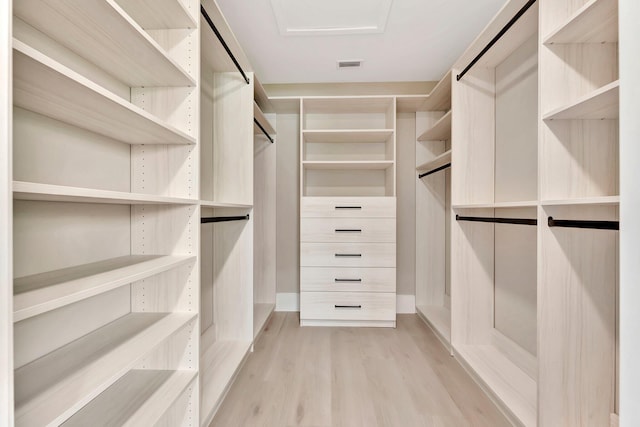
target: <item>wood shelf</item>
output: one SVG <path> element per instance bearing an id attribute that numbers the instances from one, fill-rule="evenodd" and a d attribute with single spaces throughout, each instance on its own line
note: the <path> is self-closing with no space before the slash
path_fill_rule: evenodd
<path id="1" fill-rule="evenodd" d="M 588 94 L 569 104 L 553 110 L 544 115 L 543 120 L 561 120 L 584 119 L 618 119 L 619 115 L 619 81 L 615 81 Z"/>
<path id="2" fill-rule="evenodd" d="M 194 261 L 196 257 L 190 256 L 131 255 L 63 269 L 18 278 L 14 280 L 14 323 L 108 291 L 135 281 L 140 280 Z"/>
<path id="3" fill-rule="evenodd" d="M 197 204 L 198 200 L 133 193 L 65 186 L 64 186 L 18 181 L 13 181 L 13 198 L 20 200 L 86 203 L 117 204 L 127 204 L 131 205 L 144 204 Z"/>
<path id="4" fill-rule="evenodd" d="M 114 383 L 131 369 L 145 354 L 196 318 L 196 314 L 180 313 L 130 313 L 16 370 L 15 379 L 16 425 L 41 425 L 60 424 Z"/>
<path id="5" fill-rule="evenodd" d="M 451 135 L 452 113 L 450 109 L 445 115 L 441 118 L 429 129 L 422 134 L 416 139 L 420 141 L 451 140 Z"/>
<path id="6" fill-rule="evenodd" d="M 386 170 L 394 165 L 394 161 L 302 161 L 303 168 L 307 170 Z"/>
<path id="7" fill-rule="evenodd" d="M 452 87 L 452 72 L 448 71 L 428 95 L 424 103 L 420 106 L 419 111 L 447 111 L 451 109 Z"/>
<path id="8" fill-rule="evenodd" d="M 253 310 L 254 334 L 255 339 L 262 331 L 275 308 L 275 303 L 256 303 Z"/>
<path id="9" fill-rule="evenodd" d="M 318 143 L 384 143 L 390 139 L 394 133 L 393 129 L 348 129 L 346 130 L 303 130 L 303 137 L 305 142 Z"/>
<path id="10" fill-rule="evenodd" d="M 262 112 L 267 113 L 275 113 L 274 107 L 271 102 L 263 86 L 260 82 L 256 75 L 254 73 L 254 99 L 257 104 Z"/>
<path id="11" fill-rule="evenodd" d="M 530 377 L 494 346 L 486 345 L 463 345 L 454 347 L 455 356 L 472 376 L 484 386 L 483 388 L 491 393 L 499 404 L 507 411 L 511 418 L 519 424 L 529 427 L 536 427 L 537 411 L 537 386 L 534 380 Z"/>
<path id="12" fill-rule="evenodd" d="M 192 16 L 181 0 L 115 0 L 141 27 L 147 30 L 152 29 L 192 29 L 197 27 L 197 23 Z"/>
<path id="13" fill-rule="evenodd" d="M 64 427 L 105 426 L 116 426 L 155 425 L 175 402 L 193 382 L 197 375 L 197 371 L 143 370 L 131 370 L 124 376 L 66 421 Z"/>
<path id="14" fill-rule="evenodd" d="M 443 166 L 447 164 L 451 163 L 451 150 L 448 150 L 435 158 L 431 160 L 416 167 L 416 170 L 420 173 L 433 170 Z"/>
<path id="15" fill-rule="evenodd" d="M 159 44 L 153 39 L 113 0 L 80 0 L 61 2 L 30 0 L 22 0 L 14 6 L 14 14 L 32 26 L 131 87 L 172 86 L 196 86 L 195 80 L 161 48 Z M 146 7 L 138 16 L 158 17 L 160 4 L 147 0 L 148 3 L 153 3 L 153 7 Z M 162 4 L 168 3 L 168 0 L 163 0 Z M 181 3 L 175 0 L 171 3 Z M 144 7 L 138 4 L 137 8 Z"/>
<path id="16" fill-rule="evenodd" d="M 502 202 L 488 203 L 468 204 L 452 205 L 452 209 L 488 209 L 511 208 L 534 207 L 538 206 L 538 201 L 515 201 L 513 202 Z"/>
<path id="17" fill-rule="evenodd" d="M 425 305 L 416 307 L 418 314 L 428 325 L 432 329 L 447 348 L 450 349 L 451 341 L 451 310 L 442 306 Z"/>
<path id="18" fill-rule="evenodd" d="M 250 209 L 254 206 L 251 204 L 244 204 L 232 203 L 218 202 L 202 200 L 200 202 L 201 207 L 208 208 L 233 208 L 246 209 Z"/>
<path id="19" fill-rule="evenodd" d="M 276 113 L 283 114 L 300 114 L 300 105 L 301 97 L 292 97 L 286 96 L 282 97 L 276 96 L 274 97 L 268 97 Z"/>
<path id="20" fill-rule="evenodd" d="M 609 205 L 618 206 L 620 202 L 620 196 L 603 196 L 601 197 L 597 197 L 583 198 L 573 199 L 551 200 L 545 200 L 541 201 L 541 206 L 564 206 L 585 205 L 602 206 Z"/>
<path id="21" fill-rule="evenodd" d="M 253 110 L 254 114 L 254 118 L 260 123 L 269 135 L 274 136 L 276 135 L 276 131 L 271 124 L 267 119 L 259 106 L 255 100 L 254 102 L 254 106 Z M 263 135 L 263 133 L 254 123 L 254 135 Z"/>
<path id="22" fill-rule="evenodd" d="M 216 341 L 208 349 L 201 349 L 202 353 L 200 361 L 200 383 L 201 391 L 200 395 L 201 409 L 202 416 L 200 425 L 209 425 L 217 408 L 226 392 L 231 385 L 236 375 L 249 353 L 252 343 L 243 341 Z"/>
<path id="23" fill-rule="evenodd" d="M 422 111 L 420 106 L 424 105 L 428 98 L 428 95 L 400 95 L 396 97 L 396 104 L 397 112 L 401 113 L 405 112 L 414 113 L 418 111 Z"/>
<path id="24" fill-rule="evenodd" d="M 195 144 L 195 138 L 164 122 L 138 107 L 133 105 L 25 44 L 14 39 L 13 43 L 14 53 L 14 105 L 108 137 L 131 144 Z"/>
<path id="25" fill-rule="evenodd" d="M 570 17 L 566 22 L 546 37 L 543 43 L 548 44 L 594 43 L 614 43 L 618 42 L 618 0 L 591 0 Z"/>
<path id="26" fill-rule="evenodd" d="M 340 96 L 336 97 L 303 97 L 304 114 L 337 114 L 368 113 L 387 113 L 388 109 L 392 107 L 394 102 L 394 97 L 374 96 Z"/>

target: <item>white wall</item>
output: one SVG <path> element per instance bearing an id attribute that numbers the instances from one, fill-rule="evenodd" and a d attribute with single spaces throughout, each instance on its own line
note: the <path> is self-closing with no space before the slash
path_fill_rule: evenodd
<path id="1" fill-rule="evenodd" d="M 640 240 L 640 223 L 638 219 L 640 211 L 640 123 L 637 118 L 640 111 L 640 84 L 638 78 L 640 74 L 640 28 L 640 2 L 636 0 L 620 0 L 619 5 L 620 33 L 620 106 L 620 169 L 621 207 L 620 262 L 620 425 L 624 427 L 640 426 L 640 336 L 640 288 L 639 284 L 640 270 L 640 257 L 638 247 Z"/>

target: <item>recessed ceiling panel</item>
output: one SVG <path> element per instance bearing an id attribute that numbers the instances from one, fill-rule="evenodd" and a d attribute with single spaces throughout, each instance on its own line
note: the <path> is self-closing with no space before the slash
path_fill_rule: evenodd
<path id="1" fill-rule="evenodd" d="M 312 35 L 335 35 L 381 33 L 385 31 L 386 24 L 390 9 L 393 0 L 270 0 L 278 25 L 281 34 L 289 36 Z"/>

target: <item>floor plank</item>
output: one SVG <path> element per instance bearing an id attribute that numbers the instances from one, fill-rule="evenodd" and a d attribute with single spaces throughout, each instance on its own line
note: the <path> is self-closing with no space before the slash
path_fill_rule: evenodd
<path id="1" fill-rule="evenodd" d="M 385 427 L 408 426 L 412 427 L 509 426 L 508 422 L 495 406 L 449 354 L 437 338 L 416 315 L 398 315 L 397 328 L 341 328 L 299 327 L 298 313 L 274 313 L 213 421 L 211 427 L 241 426 L 280 427 Z"/>

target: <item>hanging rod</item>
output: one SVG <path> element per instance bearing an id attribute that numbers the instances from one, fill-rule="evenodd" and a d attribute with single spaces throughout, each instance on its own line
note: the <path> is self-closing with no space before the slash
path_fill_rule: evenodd
<path id="1" fill-rule="evenodd" d="M 456 76 L 457 81 L 461 80 L 464 75 L 478 62 L 509 29 L 519 20 L 536 1 L 537 0 L 529 0 L 518 12 L 500 31 L 483 49 L 467 66 L 461 73 Z"/>
<path id="2" fill-rule="evenodd" d="M 250 217 L 248 213 L 247 215 L 241 216 L 236 216 L 214 217 L 205 217 L 201 218 L 201 224 L 210 223 L 224 222 L 235 221 L 248 220 Z"/>
<path id="3" fill-rule="evenodd" d="M 516 225 L 537 225 L 537 219 L 506 218 L 479 217 L 462 216 L 456 215 L 456 220 L 459 221 L 482 222 L 489 223 L 518 224 Z"/>
<path id="4" fill-rule="evenodd" d="M 254 122 L 260 129 L 269 140 L 271 143 L 275 143 L 274 142 L 273 138 L 269 135 L 262 125 L 260 124 L 256 118 L 254 118 Z"/>
<path id="5" fill-rule="evenodd" d="M 424 173 L 418 175 L 418 179 L 422 179 L 424 177 L 435 173 L 440 171 L 451 167 L 451 163 L 448 163 L 444 165 Z"/>
<path id="6" fill-rule="evenodd" d="M 619 230 L 619 221 L 602 221 L 580 220 L 556 220 L 552 217 L 548 217 L 548 227 L 560 227 L 575 228 L 592 229 Z"/>
<path id="7" fill-rule="evenodd" d="M 228 46 L 211 19 L 205 9 L 203 5 L 201 5 L 201 13 L 207 22 L 209 26 L 223 46 L 231 60 L 232 60 L 236 67 L 243 77 L 247 84 L 250 84 L 250 79 L 246 75 L 242 68 Z"/>

